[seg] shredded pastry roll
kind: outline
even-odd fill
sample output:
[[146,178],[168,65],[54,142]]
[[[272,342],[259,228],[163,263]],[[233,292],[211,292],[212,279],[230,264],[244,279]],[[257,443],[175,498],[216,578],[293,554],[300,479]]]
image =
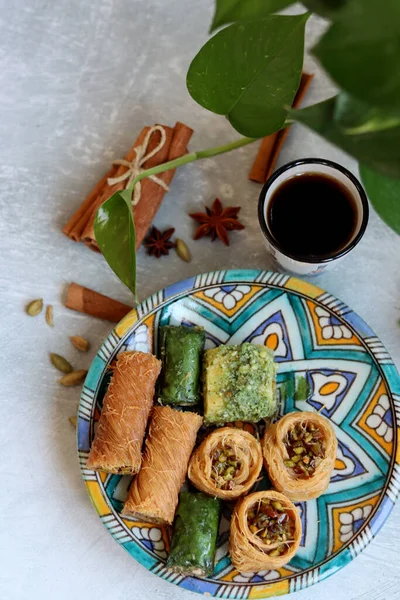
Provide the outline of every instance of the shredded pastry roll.
[[304,501],[319,497],[328,487],[332,470],[333,470],[337,451],[337,439],[331,423],[324,417],[317,413],[307,412],[294,412],[286,415],[267,429],[262,442],[265,467],[275,488],[294,501]]
[[188,476],[192,483],[200,490],[210,495],[227,500],[235,499],[247,493],[255,483],[260,473],[262,466],[262,452],[260,443],[250,432],[231,427],[224,427],[215,430],[207,436],[193,454],[189,463]]
[[301,539],[302,532],[301,521],[296,506],[281,493],[274,491],[261,491],[249,495],[239,500],[234,510],[230,528],[229,551],[233,565],[241,572],[255,572],[266,569],[273,570],[287,564],[296,553]]
[[133,351],[120,353],[114,367],[111,380],[104,398],[102,411],[87,462],[87,468],[111,473],[128,474],[134,474],[139,471],[141,464],[141,455],[144,436],[149,415],[152,407],[156,381],[161,369],[161,362],[154,356],[148,353]]
[[142,468],[132,484],[122,514],[126,517],[133,517],[159,524],[172,524],[178,501],[179,492],[186,476],[189,459],[194,446],[198,430],[202,423],[202,417],[192,412],[183,412],[166,407],[157,406],[153,409],[148,436],[146,440]]

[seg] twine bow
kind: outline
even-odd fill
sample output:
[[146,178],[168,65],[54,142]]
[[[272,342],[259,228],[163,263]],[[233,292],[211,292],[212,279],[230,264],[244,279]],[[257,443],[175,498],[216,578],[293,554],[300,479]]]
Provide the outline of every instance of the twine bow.
[[[146,135],[142,144],[134,148],[135,152],[135,158],[131,161],[123,159],[118,159],[113,161],[113,165],[121,165],[127,167],[127,170],[120,176],[113,178],[108,178],[107,182],[109,186],[126,181],[125,188],[128,188],[136,176],[144,171],[142,165],[159,151],[164,145],[166,141],[166,136],[165,129],[159,125],[155,125],[150,128]],[[160,141],[154,149],[146,154],[147,149],[151,136],[156,131],[160,131],[161,137]],[[141,183],[139,180],[136,184],[133,190],[132,206],[138,205],[141,195]],[[169,191],[168,185],[161,179],[154,175],[150,175],[149,179],[161,186],[166,192]]]

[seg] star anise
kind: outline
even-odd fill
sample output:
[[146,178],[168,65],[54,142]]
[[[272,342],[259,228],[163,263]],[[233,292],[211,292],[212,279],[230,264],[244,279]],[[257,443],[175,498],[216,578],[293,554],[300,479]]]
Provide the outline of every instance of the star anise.
[[145,246],[148,250],[148,255],[153,255],[157,258],[159,258],[163,255],[169,255],[169,249],[173,248],[177,245],[169,240],[175,231],[174,227],[169,229],[164,232],[160,232],[154,225],[151,231],[147,237],[145,241]]
[[194,236],[194,241],[210,234],[213,242],[218,237],[225,245],[229,246],[229,240],[228,231],[244,229],[244,225],[240,223],[237,217],[241,207],[230,207],[224,208],[220,200],[216,198],[213,203],[211,209],[206,206],[206,213],[195,213],[188,215],[200,224]]

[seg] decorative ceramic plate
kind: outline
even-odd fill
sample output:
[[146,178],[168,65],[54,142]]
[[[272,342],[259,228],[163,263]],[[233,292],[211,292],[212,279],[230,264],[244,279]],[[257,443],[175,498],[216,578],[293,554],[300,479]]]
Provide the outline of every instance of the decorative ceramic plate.
[[[242,270],[213,272],[175,284],[155,294],[129,313],[107,338],[93,361],[81,395],[78,424],[78,447],[83,477],[93,504],[109,532],[133,557],[155,574],[186,589],[221,598],[261,598],[300,590],[329,576],[355,558],[376,535],[392,509],[400,488],[400,449],[399,442],[400,402],[400,380],[393,362],[381,342],[359,316],[341,302],[318,287],[288,276],[264,271]],[[170,540],[168,528],[121,518],[120,513],[130,482],[130,477],[98,473],[84,468],[109,378],[108,366],[122,350],[156,351],[158,327],[166,324],[202,325],[206,330],[208,347],[224,344],[239,344],[246,341],[266,345],[274,350],[278,366],[278,385],[282,414],[295,410],[318,410],[332,422],[338,438],[338,454],[328,491],[318,499],[298,504],[303,526],[303,536],[298,553],[288,565],[278,570],[239,574],[232,566],[228,554],[229,515],[224,514],[221,521],[215,571],[212,578],[204,579],[171,573],[165,566]]]

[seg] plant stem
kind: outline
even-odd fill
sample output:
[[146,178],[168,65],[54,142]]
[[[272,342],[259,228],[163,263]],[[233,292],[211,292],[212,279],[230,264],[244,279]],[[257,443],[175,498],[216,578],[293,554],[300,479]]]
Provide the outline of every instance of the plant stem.
[[178,158],[146,170],[142,172],[134,178],[128,189],[133,189],[137,182],[151,175],[155,175],[197,160],[210,157],[230,151],[257,141],[258,138],[243,137],[235,141],[219,146],[199,151],[186,154]]

